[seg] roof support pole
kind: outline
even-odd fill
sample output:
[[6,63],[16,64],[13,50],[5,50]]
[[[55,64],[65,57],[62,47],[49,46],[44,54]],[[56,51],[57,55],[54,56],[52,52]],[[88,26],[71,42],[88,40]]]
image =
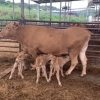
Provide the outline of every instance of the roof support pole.
[[50,0],[50,22],[52,19],[52,0]]
[[60,1],[60,10],[59,17],[60,15],[59,20],[60,22],[61,20],[61,10],[62,4],[61,0]]
[[100,9],[100,0],[99,1],[99,10],[98,15],[99,13],[98,17],[98,21],[99,21]]
[[[67,9],[65,9],[64,20],[65,22],[66,20],[66,10]],[[65,8],[66,8],[66,4],[66,0],[65,1]]]
[[47,3],[45,3],[45,20],[48,20],[46,19],[47,9]]
[[69,21],[69,15],[70,17],[69,11],[70,7],[69,2],[68,0],[68,4],[67,15],[67,21]]
[[24,0],[21,0],[21,19],[24,19]]
[[14,9],[14,0],[13,1],[13,6],[12,4],[13,12],[13,21],[15,17],[14,14],[15,16],[14,12],[15,14]]
[[40,4],[37,3],[37,20],[41,19],[40,18]]
[[71,14],[71,10],[72,2],[70,0],[70,15],[69,20],[70,22]]
[[28,0],[29,7],[28,5],[29,13],[29,20],[30,18],[30,8],[31,10],[30,5],[30,0]]
[[[96,15],[97,13],[97,4],[96,6]],[[97,18],[95,17],[96,22],[97,20]]]

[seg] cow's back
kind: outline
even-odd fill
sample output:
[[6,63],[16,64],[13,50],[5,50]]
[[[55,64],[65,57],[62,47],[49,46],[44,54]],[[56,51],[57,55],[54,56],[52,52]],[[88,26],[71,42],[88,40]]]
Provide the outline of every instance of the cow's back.
[[41,26],[26,26],[28,25],[25,26],[26,32],[24,29],[24,34],[26,35],[24,39],[24,43],[29,47],[33,48],[37,48],[42,52],[47,53],[60,54],[64,53],[68,53],[68,49],[70,49],[74,47],[75,46],[79,47],[79,46],[84,44],[86,40],[87,41],[88,41],[90,37],[90,32],[87,30],[83,28],[77,27],[71,27],[67,29],[60,29],[48,28]]

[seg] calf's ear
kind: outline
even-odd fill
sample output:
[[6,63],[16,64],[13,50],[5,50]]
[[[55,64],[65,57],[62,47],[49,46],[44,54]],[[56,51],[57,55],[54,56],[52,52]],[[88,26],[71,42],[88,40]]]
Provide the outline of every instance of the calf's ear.
[[13,24],[16,28],[17,29],[18,29],[19,23],[20,22],[14,22]]

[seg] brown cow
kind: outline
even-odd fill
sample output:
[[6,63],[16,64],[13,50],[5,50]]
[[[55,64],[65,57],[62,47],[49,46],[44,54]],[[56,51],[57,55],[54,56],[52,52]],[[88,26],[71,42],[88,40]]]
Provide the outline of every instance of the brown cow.
[[81,76],[85,75],[86,73],[86,68],[87,60],[85,55],[86,49],[87,51],[88,44],[91,34],[91,32],[83,28],[79,27],[71,27],[67,29],[62,29],[48,28],[43,26],[29,25],[19,25],[18,23],[14,22],[13,22],[9,24],[1,31],[0,36],[1,37],[5,37],[10,39],[14,39],[16,40],[22,45],[23,49],[24,52],[27,53],[31,54],[33,58],[36,58],[38,53],[50,53],[56,55],[65,54],[69,54],[69,56],[71,60],[71,65],[67,72],[66,71],[66,75],[70,74],[75,67],[78,62],[77,58],[79,54],[82,62],[82,63],[84,71],[82,72]]

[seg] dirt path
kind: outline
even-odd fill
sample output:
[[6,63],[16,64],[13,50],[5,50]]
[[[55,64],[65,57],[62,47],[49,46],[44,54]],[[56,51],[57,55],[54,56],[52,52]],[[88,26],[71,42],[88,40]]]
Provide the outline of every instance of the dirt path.
[[[40,83],[38,84],[35,83],[36,77],[36,71],[32,71],[28,70],[24,71],[24,74],[25,78],[23,81],[17,74],[17,69],[12,80],[10,80],[8,79],[9,75],[6,76],[2,79],[0,79],[0,100],[100,100],[100,71],[97,71],[94,69],[90,70],[88,70],[87,74],[88,75],[82,78],[80,76],[81,71],[79,70],[74,70],[72,74],[68,76],[62,77],[61,76],[61,81],[63,86],[61,87],[57,84],[57,80],[55,76],[53,76],[51,82],[49,83],[47,83],[44,77],[41,77],[40,79]],[[3,60],[5,61],[0,61],[0,72],[9,67],[13,64],[13,60],[9,61],[10,60]]]

